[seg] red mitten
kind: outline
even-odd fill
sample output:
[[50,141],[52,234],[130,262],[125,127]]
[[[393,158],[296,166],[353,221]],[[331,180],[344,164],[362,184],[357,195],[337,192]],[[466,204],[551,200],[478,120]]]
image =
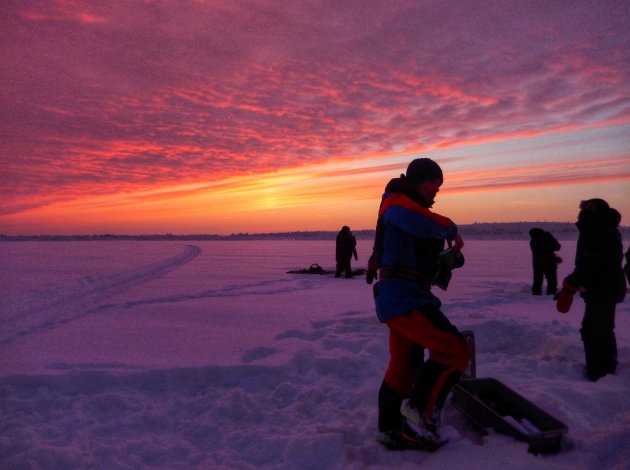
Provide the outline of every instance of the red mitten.
[[566,279],[563,282],[563,286],[561,290],[557,293],[555,298],[557,302],[556,307],[558,312],[567,313],[570,309],[573,299],[574,294],[580,289],[575,287],[568,283]]

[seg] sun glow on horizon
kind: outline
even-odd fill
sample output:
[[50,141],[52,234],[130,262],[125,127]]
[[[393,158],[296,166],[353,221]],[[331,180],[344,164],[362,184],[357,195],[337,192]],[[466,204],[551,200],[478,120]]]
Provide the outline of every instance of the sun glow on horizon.
[[[385,158],[379,156],[353,160],[339,160],[241,177],[232,177],[214,181],[165,186],[150,190],[84,197],[23,211],[19,216],[5,215],[0,218],[10,234],[81,234],[104,233],[129,234],[165,233],[187,234],[194,233],[276,232],[338,229],[343,224],[358,229],[373,228],[382,191],[388,180],[403,173],[409,161],[421,155],[398,155]],[[439,162],[445,172],[445,182],[433,210],[450,217],[458,223],[523,221],[528,220],[569,221],[575,219],[577,200],[592,197],[603,197],[623,213],[629,214],[630,160],[622,149],[611,147],[608,158],[588,158],[589,154],[571,133],[550,142],[547,137],[434,150],[426,155]],[[528,155],[534,149],[538,151],[546,146],[546,152],[571,149],[571,156],[563,161],[534,163]],[[508,147],[514,156],[510,164],[495,165],[492,161],[492,153],[501,154]],[[472,164],[482,154],[488,160],[486,167]],[[576,161],[573,147],[582,149],[583,155]],[[599,133],[593,130],[593,138]]]

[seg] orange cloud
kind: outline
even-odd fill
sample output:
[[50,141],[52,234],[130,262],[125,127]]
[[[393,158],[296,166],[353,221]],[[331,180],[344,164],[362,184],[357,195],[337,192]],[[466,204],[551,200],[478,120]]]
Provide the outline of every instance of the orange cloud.
[[[361,203],[376,199],[385,179],[398,175],[412,155],[422,153],[442,156],[448,173],[445,193],[551,185],[568,185],[586,181],[625,181],[627,170],[610,159],[626,158],[630,117],[630,62],[625,42],[630,3],[618,3],[612,16],[606,5],[578,4],[568,10],[560,1],[542,9],[526,8],[517,0],[486,9],[462,0],[445,9],[440,3],[374,4],[368,9],[358,0],[307,4],[286,0],[267,5],[226,2],[89,2],[70,0],[34,0],[3,4],[2,26],[5,37],[0,58],[5,67],[0,70],[0,128],[1,214],[28,217],[35,213],[74,208],[94,220],[87,211],[128,208],[128,220],[133,219],[133,208],[152,209],[154,217],[161,217],[159,207],[183,201],[201,210],[222,205],[213,195],[220,195],[233,211],[326,206],[336,196]],[[570,148],[592,173],[565,166]],[[519,153],[525,140],[536,141],[541,155]],[[549,163],[560,165],[538,174],[535,169]],[[480,146],[492,148],[492,156],[474,151]],[[594,138],[578,149],[575,140]],[[599,159],[604,168],[587,165]]]

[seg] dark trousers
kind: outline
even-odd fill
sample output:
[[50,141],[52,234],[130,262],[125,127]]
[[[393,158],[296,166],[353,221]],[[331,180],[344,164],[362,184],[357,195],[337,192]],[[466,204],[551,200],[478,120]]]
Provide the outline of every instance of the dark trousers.
[[344,272],[345,270],[345,275],[347,278],[351,278],[353,276],[352,272],[351,263],[351,258],[346,258],[348,259],[341,259],[337,260],[335,277],[340,277],[343,270]]
[[586,370],[587,374],[593,381],[607,374],[615,372],[617,365],[617,348],[616,339],[614,331],[615,323],[615,313],[616,303],[609,301],[587,301],[584,315],[580,332],[584,347],[586,364]]
[[539,296],[542,292],[542,287],[543,281],[546,277],[547,283],[547,287],[546,294],[555,294],[557,290],[557,266],[554,262],[553,266],[552,264],[545,265],[534,265],[533,276],[532,293]]
[[[395,317],[386,322],[390,332],[389,342],[390,360],[379,394],[379,431],[386,431],[398,428],[402,420],[400,405],[403,399],[409,397],[413,405],[428,418],[435,408],[441,409],[452,386],[457,382],[468,365],[470,354],[467,342],[439,309],[433,306],[425,306],[420,309]],[[429,358],[424,362],[424,348],[429,351]]]

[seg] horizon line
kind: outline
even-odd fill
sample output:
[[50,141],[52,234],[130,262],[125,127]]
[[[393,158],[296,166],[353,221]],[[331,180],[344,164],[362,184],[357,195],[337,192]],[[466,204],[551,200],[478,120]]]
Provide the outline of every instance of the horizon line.
[[[136,234],[122,233],[62,234],[47,233],[47,234],[14,235],[4,234],[0,233],[0,240],[17,239],[26,239],[61,238],[65,239],[76,238],[158,238],[156,237],[167,238],[204,237],[219,238],[228,238],[241,236],[263,236],[297,234],[311,234],[334,233],[339,231],[335,229],[322,229],[318,230],[294,230],[271,232],[232,232],[228,234],[208,233],[145,233]],[[458,224],[458,227],[469,227],[481,225],[497,225],[501,226],[516,225],[532,225],[536,224],[557,225],[565,225],[574,226],[576,222],[570,221],[519,221],[517,222],[475,222],[467,224]],[[375,232],[374,228],[368,229],[351,229],[355,233]],[[620,225],[617,227],[624,232],[630,229],[630,226]]]

